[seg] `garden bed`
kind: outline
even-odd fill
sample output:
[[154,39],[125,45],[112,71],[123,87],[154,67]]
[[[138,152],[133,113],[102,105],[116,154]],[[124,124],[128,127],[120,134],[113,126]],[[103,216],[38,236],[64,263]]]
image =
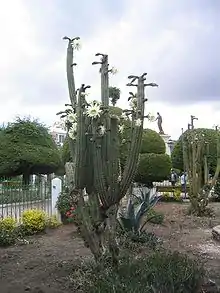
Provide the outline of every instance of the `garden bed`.
[[[10,247],[6,249],[0,249],[0,283],[1,293],[7,293],[36,292],[46,293],[73,292],[73,267],[80,263],[83,258],[91,257],[89,250],[84,247],[81,239],[77,237],[76,228],[71,224],[51,230],[44,235],[35,236],[30,238],[30,244],[18,246]],[[148,224],[148,230],[154,232],[164,240],[165,247],[192,255],[198,256],[206,262],[206,268],[209,272],[209,276],[220,285],[220,244],[212,240],[211,235],[211,227],[220,223],[220,203],[212,204],[216,212],[216,217],[213,219],[196,218],[192,216],[185,216],[188,203],[159,203],[155,209],[165,214],[165,219],[163,225]]]

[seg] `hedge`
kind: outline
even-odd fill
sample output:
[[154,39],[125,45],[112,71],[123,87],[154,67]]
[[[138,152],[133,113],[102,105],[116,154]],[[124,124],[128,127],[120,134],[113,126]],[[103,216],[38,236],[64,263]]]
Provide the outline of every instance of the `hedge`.
[[152,186],[152,182],[157,182],[162,181],[169,178],[171,167],[171,161],[169,155],[165,154],[154,154],[150,153],[152,154],[141,154],[138,166],[137,175],[136,173],[135,181],[144,184]]

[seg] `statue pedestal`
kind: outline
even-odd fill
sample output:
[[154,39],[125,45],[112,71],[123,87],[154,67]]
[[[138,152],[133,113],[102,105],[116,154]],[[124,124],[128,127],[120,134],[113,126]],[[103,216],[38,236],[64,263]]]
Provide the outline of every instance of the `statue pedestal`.
[[170,156],[171,156],[171,150],[169,145],[169,141],[171,137],[170,135],[164,134],[160,134],[161,138],[164,140],[166,148],[166,154]]

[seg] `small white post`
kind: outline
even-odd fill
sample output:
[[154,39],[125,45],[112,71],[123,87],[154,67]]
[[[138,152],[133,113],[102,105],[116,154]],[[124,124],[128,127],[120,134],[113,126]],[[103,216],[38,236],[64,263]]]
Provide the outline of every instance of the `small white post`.
[[52,215],[56,216],[59,221],[61,221],[61,216],[56,206],[57,201],[60,194],[62,190],[62,183],[61,179],[57,178],[54,178],[52,181],[52,189],[51,187],[52,192],[51,199],[52,211]]

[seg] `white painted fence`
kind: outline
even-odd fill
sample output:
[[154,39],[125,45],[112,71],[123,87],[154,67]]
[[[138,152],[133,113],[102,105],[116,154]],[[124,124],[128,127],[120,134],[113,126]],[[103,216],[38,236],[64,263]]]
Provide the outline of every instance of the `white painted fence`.
[[42,198],[41,200],[37,200],[31,201],[32,200],[21,202],[15,202],[8,204],[0,204],[0,218],[12,217],[13,218],[18,222],[20,221],[22,214],[25,210],[34,209],[40,209],[44,211],[50,216],[54,215],[59,219],[60,219],[60,215],[56,207],[56,203],[59,195],[62,190],[62,180],[58,178],[54,178],[51,182],[51,193],[50,193],[48,198]]

